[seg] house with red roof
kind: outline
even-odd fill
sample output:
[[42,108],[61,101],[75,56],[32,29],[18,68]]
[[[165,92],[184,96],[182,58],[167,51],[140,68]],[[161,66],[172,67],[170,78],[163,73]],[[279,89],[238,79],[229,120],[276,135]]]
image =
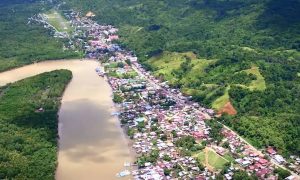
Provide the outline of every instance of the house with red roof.
[[274,147],[269,147],[268,146],[267,151],[270,155],[275,155],[277,152],[272,148]]

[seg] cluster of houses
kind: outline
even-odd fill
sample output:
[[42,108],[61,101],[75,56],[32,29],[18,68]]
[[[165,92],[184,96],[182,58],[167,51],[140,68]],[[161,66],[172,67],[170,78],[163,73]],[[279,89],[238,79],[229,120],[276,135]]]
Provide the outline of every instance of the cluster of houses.
[[[229,149],[230,152],[235,159],[235,162],[244,170],[250,174],[252,174],[261,179],[275,180],[279,178],[274,174],[274,169],[279,167],[272,161],[275,160],[278,164],[282,164],[285,162],[284,158],[280,155],[276,154],[276,151],[271,147],[267,148],[267,152],[271,157],[257,150],[248,144],[243,141],[236,133],[230,130],[223,128],[222,133],[225,138],[223,141],[228,143]],[[231,176],[227,175],[225,179],[231,179]],[[291,179],[297,179],[296,177],[290,176]],[[223,154],[217,151],[220,155],[224,155]]]
[[81,17],[80,14],[74,11],[65,12],[65,16],[70,20],[71,25],[74,29],[72,37],[75,46],[78,47],[85,52],[86,58],[95,59],[101,59],[105,58],[109,56],[109,54],[114,53],[121,50],[120,46],[114,42],[119,39],[119,36],[117,35],[118,29],[110,25],[101,25],[90,19],[95,15],[91,12],[88,12],[85,16]]
[[300,173],[300,157],[295,155],[291,155],[289,159],[290,160],[287,160],[279,154],[277,152],[273,147],[268,147],[267,149],[266,147],[266,152],[268,155],[272,160],[273,161],[281,165],[283,165],[294,172],[299,175]]
[[[141,67],[137,67],[134,62],[130,65],[124,63],[123,68],[124,73],[132,72],[133,66],[140,72],[136,76],[128,79],[119,78],[107,76],[108,81],[112,88],[114,93],[123,98],[118,114],[123,127],[128,131],[128,135],[132,137],[133,147],[138,157],[138,164],[141,156],[141,158],[152,156],[153,151],[157,151],[158,153],[154,160],[145,158],[146,160],[138,165],[140,168],[133,173],[135,179],[150,179],[147,177],[158,177],[156,179],[170,179],[177,177],[187,179],[194,178],[201,174],[205,173],[209,178],[209,173],[200,171],[197,162],[193,157],[182,155],[174,143],[180,138],[186,136],[191,136],[198,140],[204,140],[208,139],[209,132],[210,128],[206,126],[204,121],[211,115],[212,111],[202,108],[197,104],[192,102],[187,98],[179,95],[177,90],[164,88],[157,82],[154,87],[148,80],[150,74],[146,74],[141,71]],[[114,59],[112,63],[117,63],[122,61]],[[106,72],[116,68],[110,68],[106,67]],[[179,103],[177,99],[181,100]]]
[[291,157],[290,155],[291,162],[287,163],[288,168],[290,169],[299,175],[300,175],[300,157],[298,156],[292,155]]
[[[132,148],[135,152],[137,159],[136,164],[139,168],[130,172],[134,179],[172,179],[176,178],[181,179],[207,179],[214,178],[214,172],[210,172],[207,168],[201,168],[197,159],[185,151],[192,151],[179,146],[175,143],[182,138],[187,137],[192,137],[197,143],[205,141],[211,143],[210,133],[211,129],[206,125],[205,121],[209,121],[214,115],[214,110],[203,108],[197,103],[190,100],[190,97],[183,96],[179,89],[169,87],[167,82],[162,82],[157,79],[140,65],[137,58],[132,52],[122,49],[116,42],[120,37],[117,35],[118,29],[110,25],[99,25],[90,18],[95,15],[90,12],[84,17],[80,17],[81,14],[71,11],[64,15],[70,20],[71,24],[75,30],[72,35],[73,44],[85,52],[87,58],[100,60],[105,68],[96,68],[96,73],[100,76],[105,76],[113,91],[114,101],[119,104],[117,108],[119,112],[113,113],[119,117],[122,126],[127,132],[132,142]],[[229,144],[227,148],[210,145],[216,152],[222,156],[226,153],[230,153],[234,159],[235,163],[243,170],[255,175],[261,179],[277,179],[273,172],[275,167],[273,162],[269,160],[261,153],[244,142],[232,131],[228,129],[223,129],[222,132],[225,137],[224,142]],[[268,152],[272,158],[280,164],[284,164],[285,160],[272,151]],[[231,166],[223,177],[226,179],[232,179],[235,171]],[[295,160],[294,166],[299,167],[299,158],[294,156]],[[44,17],[38,17],[44,21]],[[130,174],[126,171],[126,175]]]

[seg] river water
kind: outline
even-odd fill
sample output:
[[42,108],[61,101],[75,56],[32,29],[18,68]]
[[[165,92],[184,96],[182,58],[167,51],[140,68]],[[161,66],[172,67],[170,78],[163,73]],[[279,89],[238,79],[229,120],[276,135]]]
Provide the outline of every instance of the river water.
[[95,73],[95,68],[100,66],[98,62],[90,60],[61,60],[59,61],[48,61],[25,66],[23,67],[0,73],[0,86],[8,83],[13,82],[45,72],[60,69],[67,69],[72,71],[73,75],[73,79],[67,87],[62,99],[62,105],[59,114],[59,140],[58,165],[56,175],[56,179],[71,180],[81,180],[85,179],[94,180],[102,180],[115,179],[118,172],[124,169],[124,162],[132,162],[133,158],[130,153],[128,146],[128,142],[123,133],[116,118],[112,117],[111,113],[115,111],[111,98],[111,89],[106,81]]

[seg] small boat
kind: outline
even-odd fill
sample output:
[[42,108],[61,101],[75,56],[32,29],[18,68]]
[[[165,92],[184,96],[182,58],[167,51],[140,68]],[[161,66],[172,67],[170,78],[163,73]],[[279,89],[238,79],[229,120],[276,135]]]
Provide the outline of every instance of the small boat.
[[131,165],[131,163],[129,162],[125,162],[124,165],[126,167],[130,167]]
[[97,74],[102,77],[104,77],[104,73],[100,72],[97,73]]
[[[120,114],[120,112],[112,112],[111,115],[114,116],[119,116]],[[124,162],[124,164],[125,164],[125,163]]]
[[131,174],[129,170],[126,170],[122,171],[116,174],[117,177],[123,177],[127,176]]

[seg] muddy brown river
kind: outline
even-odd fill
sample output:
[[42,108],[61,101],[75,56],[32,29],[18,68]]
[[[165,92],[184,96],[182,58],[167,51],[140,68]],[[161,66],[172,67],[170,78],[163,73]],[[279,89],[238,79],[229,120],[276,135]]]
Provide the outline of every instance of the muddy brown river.
[[111,96],[111,89],[106,81],[95,73],[95,68],[100,66],[98,62],[90,60],[61,60],[59,61],[48,61],[25,66],[23,67],[0,73],[0,86],[42,73],[59,69],[67,69],[73,72],[73,79],[67,87],[62,99],[62,105],[59,114],[59,140],[58,165],[56,175],[56,179],[61,180],[81,180],[85,179],[92,180],[103,180],[116,179],[116,174],[124,169],[124,162],[132,162],[133,158],[128,147],[128,142],[123,133],[116,118],[111,116],[111,113],[115,111]]

